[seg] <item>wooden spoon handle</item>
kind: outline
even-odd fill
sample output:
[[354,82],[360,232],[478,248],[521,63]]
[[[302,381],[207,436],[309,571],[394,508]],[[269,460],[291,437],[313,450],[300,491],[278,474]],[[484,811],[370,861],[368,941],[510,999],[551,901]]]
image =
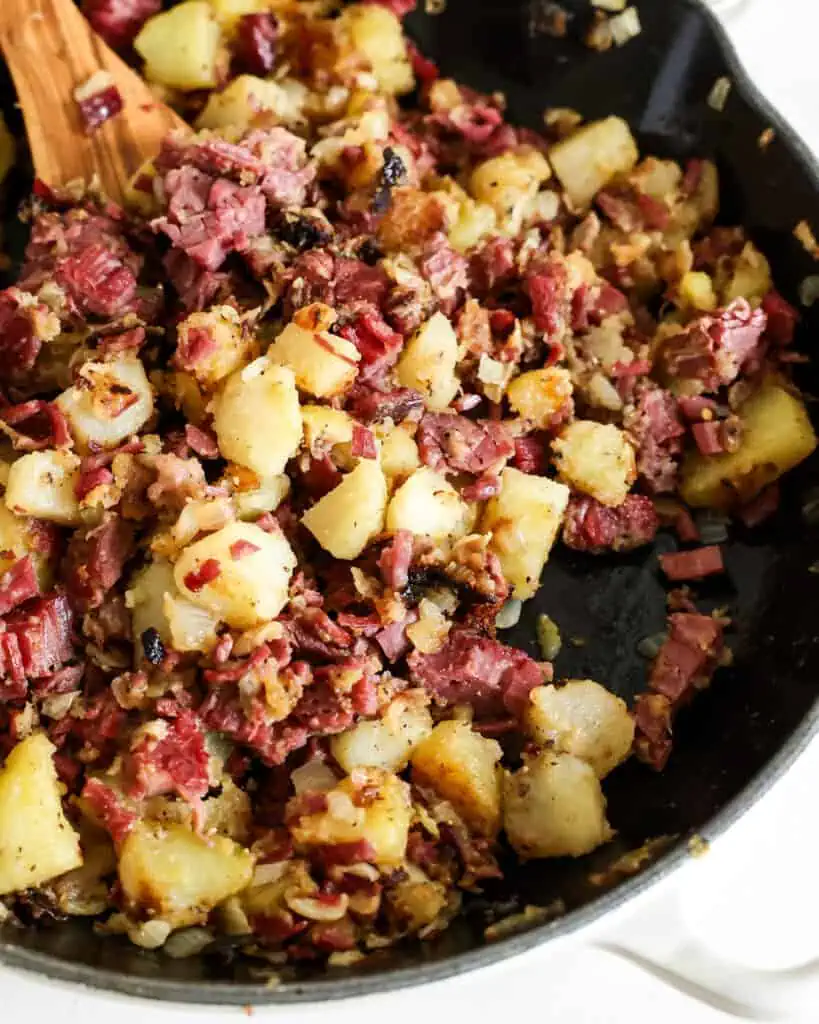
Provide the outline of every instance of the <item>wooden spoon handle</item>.
[[[0,0],[0,46],[11,72],[24,118],[36,172],[48,185],[61,186],[78,179],[89,180],[96,174],[109,197],[121,202],[127,181],[137,168],[158,150],[162,138],[172,129],[188,127],[171,110],[155,100],[142,79],[100,40],[71,0]],[[123,111],[88,136],[73,91],[100,70],[110,73],[123,101]]]

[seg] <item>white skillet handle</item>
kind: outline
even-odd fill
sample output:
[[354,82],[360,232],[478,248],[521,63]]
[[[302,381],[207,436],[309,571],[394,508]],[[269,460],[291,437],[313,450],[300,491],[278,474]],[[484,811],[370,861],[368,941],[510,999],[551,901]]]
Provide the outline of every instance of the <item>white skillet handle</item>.
[[623,959],[660,982],[701,1003],[740,1019],[791,1022],[815,1020],[819,1002],[819,959],[788,970],[759,970],[728,960],[702,942],[686,923],[681,904],[681,885],[697,885],[696,873],[708,869],[708,865],[694,862],[679,873],[675,890],[662,889],[662,897],[649,892],[635,912],[623,919],[620,925],[601,937],[592,945],[599,950]]

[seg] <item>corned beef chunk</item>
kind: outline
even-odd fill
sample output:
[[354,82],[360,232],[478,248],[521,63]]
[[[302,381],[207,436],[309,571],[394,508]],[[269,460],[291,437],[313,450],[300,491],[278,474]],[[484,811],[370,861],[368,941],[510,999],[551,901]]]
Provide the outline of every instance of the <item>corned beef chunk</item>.
[[498,470],[516,450],[511,437],[503,424],[495,422],[475,422],[465,417],[446,413],[427,413],[420,422],[417,437],[420,455],[424,464],[444,473],[463,472],[479,475],[490,469]]
[[446,705],[462,703],[471,705],[477,714],[491,714],[503,709],[516,712],[524,708],[528,691],[544,682],[544,673],[539,665],[522,652],[469,630],[453,629],[448,640],[440,650],[433,654],[411,653],[408,662],[412,681],[427,690],[436,701]]
[[629,551],[652,542],[659,527],[659,519],[651,499],[640,495],[629,495],[621,506],[609,507],[588,496],[574,496],[570,499],[563,526],[563,539],[567,546],[576,550],[597,553],[608,551]]

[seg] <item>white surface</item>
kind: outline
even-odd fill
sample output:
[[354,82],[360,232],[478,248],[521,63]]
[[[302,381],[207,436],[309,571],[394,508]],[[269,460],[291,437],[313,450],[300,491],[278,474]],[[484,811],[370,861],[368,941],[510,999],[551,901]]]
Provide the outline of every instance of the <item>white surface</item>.
[[[671,961],[685,964],[685,949],[676,938],[674,920],[679,918],[720,959],[772,971],[798,967],[819,959],[819,890],[815,862],[819,833],[814,781],[819,777],[819,741],[815,741],[789,774],[704,857],[690,863],[672,883],[656,891],[613,926],[478,974],[417,990],[324,1007],[255,1011],[254,1019],[313,1022],[332,1017],[333,1024],[399,1024],[455,1018],[475,1024],[518,1018],[579,1024],[715,1024],[735,1019],[712,1005],[590,943],[611,940],[651,956],[671,947]],[[755,81],[813,148],[819,153],[819,61],[815,52],[819,26],[819,0],[718,0],[742,59]],[[54,1017],[67,1024],[196,1024],[209,1020],[246,1020],[242,1010],[190,1010],[131,1002],[52,985],[27,975],[0,970],[3,999],[0,1022],[39,1021]],[[819,995],[792,1018],[812,1024],[819,1020]],[[771,1019],[760,1004],[752,1019]]]

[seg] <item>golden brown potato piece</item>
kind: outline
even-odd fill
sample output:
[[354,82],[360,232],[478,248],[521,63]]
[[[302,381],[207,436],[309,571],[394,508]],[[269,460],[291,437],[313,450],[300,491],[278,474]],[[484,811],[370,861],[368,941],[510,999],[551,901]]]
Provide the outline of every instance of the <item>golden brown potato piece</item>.
[[745,428],[738,451],[706,457],[697,451],[690,451],[683,462],[680,491],[682,497],[690,506],[727,509],[740,502],[748,501],[764,488],[808,457],[816,449],[817,439],[803,401],[787,388],[782,380],[772,377],[744,402],[737,412]]
[[471,828],[482,835],[493,836],[499,831],[501,815],[500,776],[497,766],[502,752],[497,741],[481,736],[466,722],[452,720],[440,723],[415,749],[411,758],[413,779],[433,789],[451,803]]

